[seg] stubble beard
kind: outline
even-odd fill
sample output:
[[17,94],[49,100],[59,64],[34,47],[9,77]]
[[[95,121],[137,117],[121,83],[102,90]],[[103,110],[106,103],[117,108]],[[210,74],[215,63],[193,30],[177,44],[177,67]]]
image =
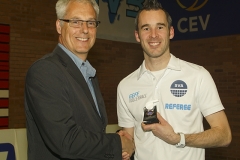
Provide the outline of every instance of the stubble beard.
[[161,51],[157,52],[158,47],[157,49],[152,51],[151,53],[149,50],[149,52],[145,50],[144,51],[145,54],[150,58],[158,58],[162,56],[166,53],[167,48],[166,47],[161,49],[159,50]]

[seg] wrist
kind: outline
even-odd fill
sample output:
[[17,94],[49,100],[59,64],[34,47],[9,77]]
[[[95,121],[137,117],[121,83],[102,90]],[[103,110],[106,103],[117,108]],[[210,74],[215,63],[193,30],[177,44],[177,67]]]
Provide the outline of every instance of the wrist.
[[179,144],[178,142],[175,146],[178,148],[184,148],[185,146],[185,135],[182,133],[178,133],[180,137]]

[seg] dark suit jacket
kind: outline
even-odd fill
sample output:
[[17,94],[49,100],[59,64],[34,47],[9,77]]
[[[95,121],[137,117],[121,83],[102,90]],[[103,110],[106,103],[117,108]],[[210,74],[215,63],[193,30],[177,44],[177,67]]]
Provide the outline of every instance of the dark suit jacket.
[[104,160],[114,159],[115,160],[121,160],[122,158],[121,154],[122,150],[120,137],[116,134],[106,134],[105,132],[106,126],[108,122],[104,102],[98,85],[98,81],[96,75],[92,80],[93,85],[96,95],[98,106],[101,114],[101,118],[98,113],[88,86],[82,74],[70,57],[58,46],[57,46],[52,53],[35,62],[30,68],[27,73],[25,88],[25,108],[27,124],[28,152],[28,160],[59,160],[65,159]]

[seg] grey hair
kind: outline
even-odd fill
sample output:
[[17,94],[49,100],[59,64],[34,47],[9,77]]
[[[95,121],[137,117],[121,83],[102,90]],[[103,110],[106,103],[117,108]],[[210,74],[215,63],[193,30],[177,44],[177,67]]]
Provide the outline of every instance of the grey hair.
[[58,19],[63,19],[66,14],[66,10],[70,1],[74,1],[86,3],[90,3],[93,7],[96,13],[97,17],[98,20],[99,12],[99,7],[95,0],[58,0],[58,2],[56,4],[56,9],[55,7],[57,16]]
[[172,25],[172,19],[168,12],[163,8],[160,2],[157,1],[159,0],[146,0],[146,2],[143,6],[139,11],[135,19],[135,30],[138,31],[138,27],[139,17],[140,13],[144,10],[148,11],[153,10],[160,10],[164,11],[165,14],[167,19],[168,24],[168,28],[170,29]]

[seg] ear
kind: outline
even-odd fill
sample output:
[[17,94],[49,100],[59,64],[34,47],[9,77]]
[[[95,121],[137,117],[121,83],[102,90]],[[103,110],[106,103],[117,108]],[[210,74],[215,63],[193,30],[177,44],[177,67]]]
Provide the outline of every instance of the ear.
[[139,33],[139,32],[135,30],[135,38],[137,42],[140,42]]
[[61,27],[60,20],[56,20],[56,29],[59,35],[61,35]]
[[170,38],[171,40],[174,36],[174,28],[172,26],[170,29]]

